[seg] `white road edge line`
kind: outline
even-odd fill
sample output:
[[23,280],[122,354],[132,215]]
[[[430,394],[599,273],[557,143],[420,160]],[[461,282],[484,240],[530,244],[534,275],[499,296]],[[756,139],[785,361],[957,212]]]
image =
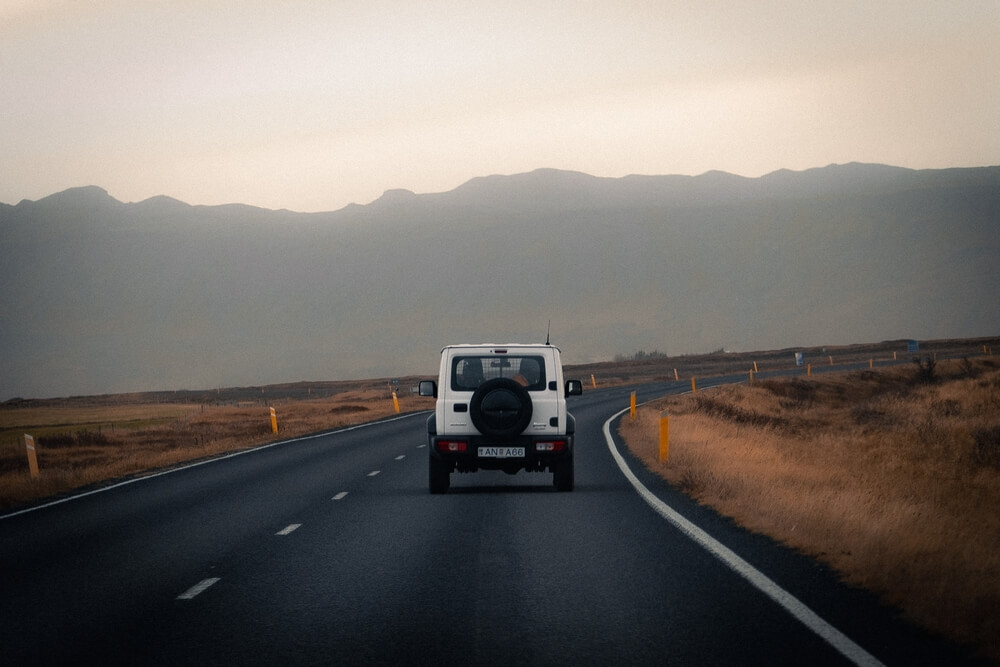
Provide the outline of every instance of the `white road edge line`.
[[342,491],[335,495],[331,500],[338,501],[342,499],[348,495],[348,491]]
[[175,599],[180,600],[189,600],[193,599],[219,581],[220,581],[220,578],[208,578],[203,580],[180,595]]
[[303,525],[301,524],[290,524],[280,531],[276,533],[276,536],[284,536],[288,535]]
[[216,457],[138,477],[128,479],[96,489],[9,513],[0,515],[0,520],[14,517],[108,491],[124,486],[216,462],[268,449],[274,447],[342,433],[427,414],[427,410],[390,418],[299,437],[266,444],[258,447],[230,453]]
[[748,581],[755,587],[776,602],[798,620],[856,665],[868,667],[884,666],[881,662],[819,616],[808,607],[722,544],[713,538],[661,500],[639,481],[617,449],[610,431],[611,422],[630,408],[626,408],[612,415],[604,424],[603,428],[608,448],[620,469],[642,498],[654,510],[683,533]]

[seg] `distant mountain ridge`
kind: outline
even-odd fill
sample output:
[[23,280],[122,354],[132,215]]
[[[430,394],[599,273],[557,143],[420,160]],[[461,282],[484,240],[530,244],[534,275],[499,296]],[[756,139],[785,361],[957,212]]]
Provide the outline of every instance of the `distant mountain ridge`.
[[193,206],[164,195],[125,204],[97,186],[74,188],[34,201],[0,205],[0,233],[8,260],[0,266],[2,325],[0,398],[45,396],[434,373],[438,348],[451,342],[541,340],[548,321],[568,363],[583,363],[647,348],[677,354],[725,348],[746,350],[906,338],[995,336],[1000,328],[1000,167],[926,170],[854,163],[747,178],[715,171],[697,176],[629,176],[613,179],[547,168],[516,175],[475,178],[449,192],[424,194],[392,189],[373,202],[324,213],[277,211],[243,205]]
[[[849,163],[797,171],[782,169],[754,179],[714,170],[697,176],[667,175],[630,175],[616,178],[594,176],[581,172],[544,168],[519,174],[476,177],[448,192],[420,194],[401,188],[387,190],[382,196],[367,205],[353,205],[334,211],[300,215],[327,215],[369,206],[422,199],[461,204],[497,200],[510,204],[512,199],[563,202],[561,195],[584,196],[584,202],[654,202],[660,205],[683,203],[700,200],[709,205],[719,201],[704,199],[708,195],[743,200],[808,197],[856,191],[869,193],[964,183],[995,184],[998,167],[956,168],[937,170],[916,170],[877,164]],[[272,210],[237,203],[217,205],[191,205],[166,195],[158,195],[139,202],[125,203],[114,198],[103,188],[93,185],[70,188],[35,201],[23,200],[16,206],[176,206],[214,209],[235,207],[265,211]]]

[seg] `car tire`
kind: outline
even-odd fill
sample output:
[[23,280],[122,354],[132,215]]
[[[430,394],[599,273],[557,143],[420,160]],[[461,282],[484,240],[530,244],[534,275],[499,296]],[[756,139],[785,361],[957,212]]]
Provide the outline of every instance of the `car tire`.
[[531,420],[533,409],[531,398],[526,388],[509,378],[494,378],[483,383],[474,392],[469,405],[470,416],[473,424],[484,436],[499,438],[511,437],[521,434],[527,427]]
[[429,489],[431,494],[442,494],[446,493],[450,486],[450,473],[448,464],[429,456]]
[[572,455],[571,456],[556,463],[553,473],[553,481],[556,491],[561,492],[568,492],[573,491],[575,482],[574,477],[574,463]]

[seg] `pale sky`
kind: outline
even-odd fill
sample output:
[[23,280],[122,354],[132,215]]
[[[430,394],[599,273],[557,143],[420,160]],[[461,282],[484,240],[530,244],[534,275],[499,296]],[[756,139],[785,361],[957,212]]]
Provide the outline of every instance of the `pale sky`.
[[326,211],[372,201],[389,188],[406,188],[419,193],[447,191],[474,177],[552,167],[611,177],[633,174],[698,174],[715,169],[752,177],[783,168],[798,170],[855,160],[922,169],[1000,165],[1000,0],[766,0],[558,1],[208,0],[0,0],[0,202],[12,204],[82,185],[99,185],[124,202],[165,194],[193,204],[241,203],[302,211]]

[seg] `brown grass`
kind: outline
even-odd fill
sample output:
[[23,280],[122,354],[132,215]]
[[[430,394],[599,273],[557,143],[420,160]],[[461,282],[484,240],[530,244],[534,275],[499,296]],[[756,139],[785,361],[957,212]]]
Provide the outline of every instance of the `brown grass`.
[[[0,510],[109,480],[131,476],[181,463],[297,436],[324,431],[393,415],[395,411],[389,390],[368,384],[324,398],[300,400],[248,400],[219,405],[203,404],[144,403],[121,405],[106,399],[44,401],[0,410]],[[401,412],[433,409],[433,399],[419,398],[405,390],[397,393]],[[35,437],[41,474],[37,480],[30,477],[23,434],[28,433]],[[279,429],[277,436],[272,433],[269,407],[275,406]]]
[[[897,340],[873,343],[833,346],[802,347],[771,351],[729,352],[649,358],[635,361],[605,362],[565,366],[566,377],[583,379],[586,387],[592,386],[590,380],[592,374],[598,387],[605,387],[654,382],[673,381],[675,370],[679,379],[704,378],[736,374],[746,375],[756,364],[758,373],[783,372],[795,367],[794,356],[797,351],[803,355],[803,363],[816,369],[833,365],[842,367],[848,364],[866,365],[871,361],[877,367],[883,363],[907,362],[915,355],[908,352],[908,340]],[[971,339],[948,339],[920,341],[918,356],[929,356],[940,360],[968,358],[1000,351],[1000,337]]]
[[[1000,363],[990,359],[938,362],[933,383],[921,382],[915,366],[795,379],[776,379],[667,398],[639,408],[635,422],[625,418],[620,430],[628,446],[650,467],[685,492],[745,525],[827,562],[852,583],[873,590],[927,628],[976,647],[991,659],[1000,659],[1000,425]],[[658,461],[659,417],[664,410],[669,414],[670,450],[667,464]]]

